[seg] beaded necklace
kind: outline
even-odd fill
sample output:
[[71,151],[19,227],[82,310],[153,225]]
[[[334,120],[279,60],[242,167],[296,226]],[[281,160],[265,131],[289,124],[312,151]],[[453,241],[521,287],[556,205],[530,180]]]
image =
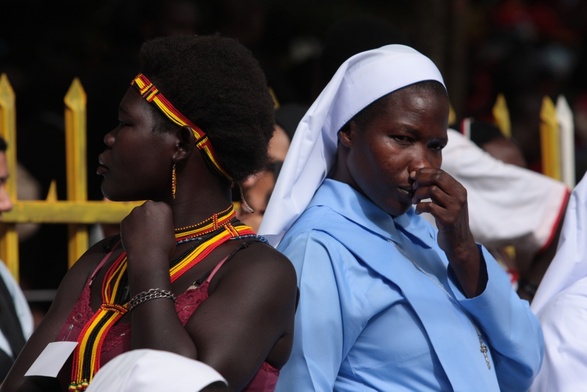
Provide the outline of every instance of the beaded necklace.
[[181,234],[181,239],[196,237],[200,237],[216,230],[220,227],[224,225],[236,216],[236,212],[232,203],[227,208],[220,212],[216,213],[200,222],[190,225],[178,228],[175,229],[176,237]]
[[[101,365],[100,360],[102,346],[109,329],[124,315],[128,312],[127,265],[126,252],[122,252],[109,268],[102,283],[102,304],[91,319],[87,322],[78,337],[78,344],[74,352],[72,368],[72,379],[68,391],[85,391]],[[187,234],[182,227],[175,235],[177,244],[186,239],[203,241],[193,249],[170,263],[170,281],[174,282],[187,271],[201,261],[219,246],[227,241],[256,236],[252,228],[240,223],[233,226],[230,221],[234,215],[234,210],[232,206],[195,225],[190,225]],[[215,228],[210,230],[210,225]]]

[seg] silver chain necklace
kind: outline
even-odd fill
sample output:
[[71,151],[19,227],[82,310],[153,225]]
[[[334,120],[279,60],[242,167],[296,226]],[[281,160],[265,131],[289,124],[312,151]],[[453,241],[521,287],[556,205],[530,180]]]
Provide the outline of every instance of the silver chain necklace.
[[[437,278],[426,271],[419,265],[413,261],[401,247],[395,242],[391,240],[387,240],[393,243],[403,256],[410,261],[415,268],[426,276],[440,288],[450,300],[459,307],[461,307],[456,300],[445,288],[442,284]],[[480,331],[474,321],[467,317],[475,329],[479,340],[480,351],[484,356],[485,361],[488,369],[491,370],[491,365],[488,354],[488,347],[484,342]]]

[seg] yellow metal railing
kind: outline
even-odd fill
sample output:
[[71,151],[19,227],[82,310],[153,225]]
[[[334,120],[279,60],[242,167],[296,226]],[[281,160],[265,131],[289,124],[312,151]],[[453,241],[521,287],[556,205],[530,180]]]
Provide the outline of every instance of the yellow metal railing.
[[544,97],[543,100],[540,115],[540,130],[543,174],[563,182],[572,189],[575,185],[575,164],[574,141],[574,133],[572,113],[569,108],[564,97],[560,96],[557,100],[556,104],[548,97]]
[[496,124],[504,135],[509,138],[511,137],[511,125],[510,121],[509,112],[505,98],[503,94],[499,94],[494,105],[492,109],[492,113]]
[[[68,224],[69,231],[68,246],[68,266],[72,265],[88,247],[88,226],[95,223],[118,223],[137,203],[114,203],[87,200],[86,141],[86,94],[78,78],[74,80],[64,99],[65,110],[67,201],[57,200],[54,183],[53,183],[45,201],[17,200],[16,161],[16,113],[14,92],[5,74],[0,75],[0,135],[8,141],[7,162],[11,174],[7,183],[8,191],[14,203],[13,211],[3,214],[3,221],[0,225],[0,257],[8,266],[13,275],[18,279],[19,271],[18,236],[15,225],[19,223],[55,223]],[[562,180],[562,173],[570,171],[564,167],[575,165],[573,157],[569,156],[572,152],[568,146],[572,141],[572,118],[564,120],[549,99],[545,97],[541,113],[541,140],[544,174]],[[510,131],[509,116],[505,100],[501,95],[494,106],[494,114],[498,125],[509,137]],[[574,178],[565,180],[570,186],[574,185]],[[561,144],[566,147],[566,152],[561,154]],[[565,131],[561,137],[561,128]]]
[[560,142],[560,132],[558,123],[556,117],[556,112],[555,107],[552,101],[549,97],[544,97],[543,100],[540,115],[540,136],[541,144],[543,173],[550,177],[558,180],[562,180],[561,169]]
[[[542,169],[542,173],[550,177],[563,182],[572,189],[575,184],[575,169],[574,136],[573,118],[572,113],[564,97],[560,96],[555,105],[549,97],[545,96],[542,102],[540,113],[540,138]],[[496,124],[507,137],[511,137],[511,125],[506,101],[501,93],[497,98],[492,111]]]
[[[16,169],[16,122],[15,99],[14,92],[10,84],[6,75],[2,74],[0,77],[0,135],[9,143],[9,147],[6,152],[7,163],[9,171],[12,175],[8,179],[6,184],[8,193],[15,204],[17,204]],[[18,280],[18,235],[14,224],[2,224],[0,227],[0,258],[5,262],[12,273]],[[11,221],[6,220],[7,223]]]
[[44,201],[17,200],[16,165],[17,161],[16,150],[16,120],[15,95],[6,75],[2,74],[0,78],[0,134],[8,142],[7,159],[10,176],[7,183],[8,190],[14,205],[12,211],[3,214],[0,226],[0,257],[7,265],[14,276],[18,279],[19,274],[18,236],[15,225],[19,223],[59,223],[68,224],[69,231],[68,248],[68,265],[72,266],[75,262],[89,247],[88,227],[93,223],[118,223],[138,203],[115,203],[87,200],[86,141],[86,94],[78,79],[74,80],[64,99],[65,107],[66,158],[67,182],[67,201],[57,200],[54,183],[50,188],[49,193]]

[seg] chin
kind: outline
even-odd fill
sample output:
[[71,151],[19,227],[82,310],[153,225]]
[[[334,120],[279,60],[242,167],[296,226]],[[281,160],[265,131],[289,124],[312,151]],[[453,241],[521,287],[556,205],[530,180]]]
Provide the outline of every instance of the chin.
[[411,205],[412,204],[400,204],[394,203],[394,205],[388,205],[387,208],[384,208],[387,213],[394,218],[404,214],[405,213],[410,209]]
[[131,201],[129,200],[125,200],[125,198],[121,197],[115,193],[109,192],[103,188],[102,189],[102,194],[105,200],[114,201]]

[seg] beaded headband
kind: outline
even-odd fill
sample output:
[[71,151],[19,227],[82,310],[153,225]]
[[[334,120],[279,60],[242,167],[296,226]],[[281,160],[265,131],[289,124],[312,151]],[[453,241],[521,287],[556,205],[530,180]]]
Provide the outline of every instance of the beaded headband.
[[197,148],[205,153],[205,155],[216,170],[224,177],[232,182],[232,177],[223,169],[218,160],[215,153],[210,140],[204,131],[192,122],[174,107],[150,80],[140,72],[133,80],[130,84],[135,86],[141,95],[147,102],[152,103],[168,118],[176,124],[180,126],[188,126],[192,131],[196,139],[196,144]]

